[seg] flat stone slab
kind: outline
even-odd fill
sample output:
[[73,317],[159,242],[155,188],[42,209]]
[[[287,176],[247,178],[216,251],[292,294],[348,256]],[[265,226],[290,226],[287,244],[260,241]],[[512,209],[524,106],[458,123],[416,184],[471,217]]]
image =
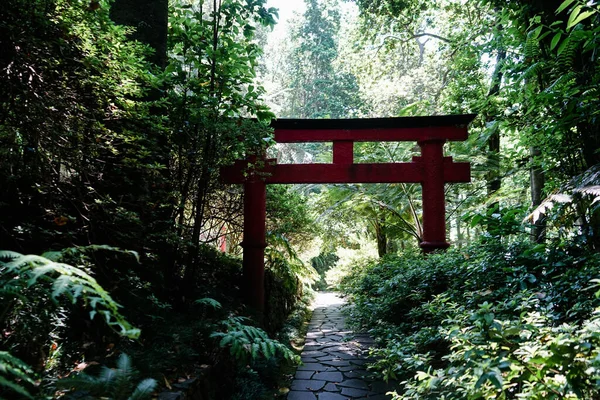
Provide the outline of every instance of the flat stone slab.
[[306,363],[304,364],[299,366],[297,370],[298,371],[324,371],[328,368],[324,365],[319,363]]
[[318,400],[348,400],[348,397],[340,395],[340,394],[328,392],[318,393]]
[[366,382],[360,379],[349,379],[338,383],[339,386],[353,388],[369,390],[367,385]]
[[321,380],[332,382],[341,382],[344,378],[341,372],[317,372],[312,378],[312,379]]
[[324,387],[326,383],[325,381],[315,380],[314,379],[306,380],[295,379],[292,383],[291,390],[298,391],[305,391],[307,390],[312,391],[316,391]]
[[317,358],[318,362],[327,361],[332,361],[337,359],[333,356],[328,355],[326,356]]
[[356,398],[357,397],[364,397],[368,395],[370,391],[361,389],[343,387],[341,393],[344,396],[352,397]]
[[332,361],[324,360],[323,361],[319,360],[322,364],[334,367],[342,367],[351,365],[348,361],[340,360],[330,360]]
[[344,376],[347,378],[352,379],[365,379],[367,376],[367,371],[363,370],[351,370],[353,371],[344,372]]
[[295,379],[310,379],[315,372],[313,371],[297,371],[295,375]]
[[339,358],[346,360],[352,360],[356,358],[356,356],[355,355],[336,351],[337,352],[332,352],[328,353],[331,354]]
[[301,357],[308,357],[315,358],[319,357],[328,356],[328,353],[327,353],[320,351],[313,350],[311,351],[304,351],[301,353]]
[[287,400],[317,400],[317,398],[312,392],[300,391],[290,391],[287,396]]

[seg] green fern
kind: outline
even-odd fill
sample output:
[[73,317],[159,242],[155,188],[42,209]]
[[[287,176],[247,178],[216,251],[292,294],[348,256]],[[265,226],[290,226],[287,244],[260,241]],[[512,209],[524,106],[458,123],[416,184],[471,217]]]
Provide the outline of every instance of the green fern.
[[[53,301],[58,302],[59,298],[66,298],[73,303],[82,300],[91,310],[89,315],[92,320],[96,314],[101,315],[109,326],[123,336],[131,338],[138,338],[140,331],[132,327],[119,312],[120,307],[98,283],[95,279],[81,269],[70,265],[57,262],[43,256],[31,255],[24,255],[12,251],[0,250],[0,322],[1,326],[17,302],[29,302],[27,289],[34,286],[42,288]],[[32,397],[20,383],[34,384],[32,378],[33,372],[29,366],[7,352],[0,352],[0,387],[25,397]],[[123,371],[129,370],[127,359],[123,359],[119,368]],[[44,253],[49,257],[59,260],[59,255],[55,253]],[[146,392],[143,385],[135,396],[139,396]],[[107,380],[112,373],[104,370]],[[124,385],[123,381],[118,381],[117,385]]]
[[535,58],[539,56],[541,51],[540,48],[539,28],[528,33],[524,46],[524,54],[526,58]]
[[31,395],[22,384],[23,383],[33,385],[34,383],[33,378],[32,380],[33,373],[32,369],[24,362],[5,351],[0,351],[0,387],[4,388],[23,397],[29,398],[33,398]]
[[275,340],[269,338],[266,332],[259,328],[245,324],[249,320],[244,317],[232,317],[222,322],[225,332],[215,332],[211,334],[211,338],[220,338],[219,345],[222,348],[229,348],[231,356],[241,365],[252,364],[261,359],[271,359],[279,356],[294,363],[298,363],[300,358],[283,344]]
[[558,57],[557,61],[561,69],[566,70],[572,69],[574,65],[576,60],[578,47],[580,46],[580,43],[571,36],[569,36],[559,45],[557,52]]
[[[61,297],[65,297],[75,304],[80,298],[91,310],[89,315],[92,320],[97,313],[102,316],[107,324],[121,335],[131,338],[139,338],[140,330],[132,327],[119,312],[120,305],[113,300],[106,290],[101,287],[94,278],[81,269],[70,265],[56,262],[44,257],[35,255],[22,255],[18,253],[7,251],[0,251],[0,258],[0,265],[0,299],[10,308],[10,301],[19,298],[26,300],[23,295],[24,290],[34,285],[46,282],[51,288],[49,295],[55,302]],[[5,309],[0,316],[5,315],[7,310]]]
[[216,310],[217,309],[221,309],[222,307],[221,303],[211,298],[202,298],[195,301],[196,304],[204,305],[209,306]]
[[78,374],[77,376],[62,380],[58,382],[58,386],[72,390],[85,391],[89,392],[91,396],[117,400],[141,400],[150,398],[152,393],[157,386],[157,382],[153,379],[144,379],[135,386],[135,381],[138,375],[137,371],[133,368],[130,357],[122,353],[117,361],[117,366],[113,369],[103,366],[98,376],[96,377],[83,373]]

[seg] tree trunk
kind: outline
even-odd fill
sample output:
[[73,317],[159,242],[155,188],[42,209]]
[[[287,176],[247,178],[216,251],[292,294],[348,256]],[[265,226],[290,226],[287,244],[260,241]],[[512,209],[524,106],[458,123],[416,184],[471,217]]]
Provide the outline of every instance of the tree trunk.
[[385,221],[385,217],[381,215],[375,215],[375,226],[377,242],[378,254],[380,258],[384,257],[387,253],[387,236],[384,229]]
[[[542,193],[545,183],[545,175],[543,170],[539,164],[536,164],[536,160],[541,154],[539,147],[530,147],[530,161],[531,165],[530,174],[530,182],[532,205],[534,209],[540,205],[542,201]],[[544,216],[541,216],[533,225],[531,231],[531,240],[536,243],[544,243],[546,238],[546,220]]]
[[457,242],[458,248],[461,248],[463,243],[463,236],[461,228],[461,219],[460,214],[457,212],[455,213],[456,217],[455,221],[456,225]]
[[[488,139],[488,163],[487,186],[487,193],[489,197],[501,188],[500,167],[499,157],[500,151],[500,131],[497,127]],[[496,66],[492,78],[492,83],[487,97],[497,96],[500,92],[503,73],[502,69],[504,61],[506,58],[506,51],[503,49],[499,49],[496,60]],[[492,122],[496,115],[488,116],[488,122]],[[493,208],[497,206],[496,201],[489,206]]]

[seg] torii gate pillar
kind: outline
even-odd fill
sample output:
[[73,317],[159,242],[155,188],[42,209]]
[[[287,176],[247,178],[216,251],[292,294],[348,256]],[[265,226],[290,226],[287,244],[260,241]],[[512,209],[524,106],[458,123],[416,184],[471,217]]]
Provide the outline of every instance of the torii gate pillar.
[[444,168],[443,146],[446,140],[427,140],[417,142],[421,149],[421,157],[415,157],[412,161],[420,161],[423,166],[422,194],[423,208],[423,237],[420,246],[426,254],[438,250],[443,250],[448,248],[449,244],[446,240],[445,205],[444,182]]
[[253,171],[250,176],[244,184],[244,219],[243,240],[242,244],[243,252],[243,295],[247,300],[249,306],[262,313],[265,304],[264,293],[264,254],[266,246],[266,182],[258,176]]

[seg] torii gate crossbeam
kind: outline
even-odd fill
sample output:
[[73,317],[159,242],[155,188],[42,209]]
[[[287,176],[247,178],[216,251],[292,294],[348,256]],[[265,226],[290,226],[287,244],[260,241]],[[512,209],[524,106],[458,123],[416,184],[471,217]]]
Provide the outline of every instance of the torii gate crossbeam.
[[[244,292],[248,304],[259,311],[264,310],[264,250],[266,246],[266,184],[331,183],[421,183],[423,195],[423,241],[419,244],[425,253],[449,247],[446,238],[444,185],[448,183],[470,182],[470,163],[454,163],[451,157],[443,157],[443,147],[446,141],[465,141],[468,136],[467,126],[476,115],[452,115],[447,116],[336,120],[332,119],[309,120],[281,119],[271,123],[276,141],[280,143],[319,142],[333,142],[333,164],[278,164],[272,159],[258,159],[255,155],[238,161],[232,166],[221,168],[221,178],[226,183],[244,183],[244,221],[243,258]],[[365,141],[416,141],[421,150],[421,157],[414,157],[411,163],[353,164],[353,143]],[[249,168],[251,164],[262,164],[260,168]]]

